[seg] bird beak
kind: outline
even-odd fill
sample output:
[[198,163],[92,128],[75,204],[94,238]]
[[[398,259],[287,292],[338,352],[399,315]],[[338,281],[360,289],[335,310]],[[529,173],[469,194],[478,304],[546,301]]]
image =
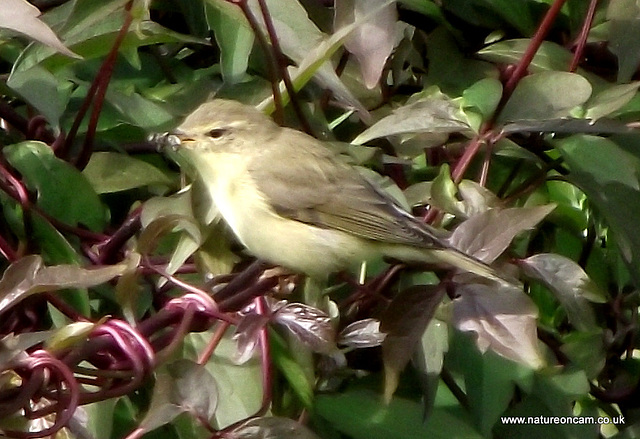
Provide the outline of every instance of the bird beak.
[[155,144],[158,150],[161,151],[168,148],[175,151],[180,147],[183,141],[193,140],[183,132],[177,129],[171,132],[157,133],[152,134],[148,137],[148,141],[153,144]]

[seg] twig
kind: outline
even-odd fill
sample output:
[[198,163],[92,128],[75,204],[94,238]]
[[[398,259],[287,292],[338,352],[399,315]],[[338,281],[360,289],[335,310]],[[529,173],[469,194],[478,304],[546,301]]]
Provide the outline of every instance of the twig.
[[276,31],[265,1],[266,0],[258,0],[258,2],[273,49],[273,54],[282,79],[289,95],[291,103],[298,118],[305,132],[311,135],[313,134],[311,127],[301,107],[294,87],[287,69],[287,63],[280,46]]
[[594,17],[596,8],[599,0],[590,0],[589,7],[580,33],[577,39],[577,42],[573,57],[569,69],[570,72],[575,72],[579,64],[582,57],[590,29],[593,22]]
[[267,58],[267,68],[270,79],[275,108],[274,119],[279,124],[283,124],[284,120],[284,113],[282,105],[282,99],[279,88],[279,80],[277,62],[273,53],[265,37],[255,16],[248,5],[247,0],[226,0],[232,3],[236,4],[240,7],[255,35],[262,49],[264,54]]

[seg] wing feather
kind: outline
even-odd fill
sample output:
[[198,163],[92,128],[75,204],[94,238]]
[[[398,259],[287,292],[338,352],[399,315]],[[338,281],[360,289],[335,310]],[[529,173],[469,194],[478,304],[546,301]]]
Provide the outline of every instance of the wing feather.
[[[311,138],[296,131],[284,129],[281,137],[292,143],[298,140],[293,151],[275,147],[266,149],[249,164],[249,171],[260,189],[266,196],[275,211],[281,215],[298,221],[324,228],[340,230],[363,238],[382,242],[426,246],[446,247],[443,243],[445,232],[432,228],[416,219],[402,208],[389,196],[359,173],[356,169],[344,163],[320,142],[309,144]],[[301,156],[292,158],[292,154]]]

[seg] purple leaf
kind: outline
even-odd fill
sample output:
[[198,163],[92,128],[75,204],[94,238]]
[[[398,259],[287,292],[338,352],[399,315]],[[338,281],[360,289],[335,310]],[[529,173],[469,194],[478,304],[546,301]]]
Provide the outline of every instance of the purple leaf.
[[341,331],[338,337],[338,344],[353,348],[366,348],[378,346],[384,341],[386,334],[380,331],[380,321],[372,318],[368,318],[351,323]]
[[273,321],[285,327],[289,330],[303,343],[316,352],[327,353],[335,350],[335,332],[330,322],[329,316],[319,309],[300,303],[292,303],[284,306],[274,313],[273,317]]
[[508,285],[502,285],[493,282],[489,285],[473,283],[459,285],[458,292],[461,296],[454,300],[454,323],[459,330],[466,332],[474,332],[477,336],[476,342],[479,349],[483,352],[490,348],[495,352],[507,358],[527,365],[533,368],[539,368],[544,364],[538,346],[536,321],[537,309],[529,297],[519,289]]
[[[354,55],[358,61],[366,87],[370,89],[374,88],[380,79],[385,64],[394,47],[395,38],[394,37],[397,18],[397,11],[395,3],[384,7],[380,11],[356,28],[346,39],[344,43],[346,49]],[[385,0],[335,0],[335,12],[334,29],[339,29],[370,13],[385,3],[389,3]]]
[[537,224],[554,209],[556,205],[546,205],[526,208],[492,209],[474,216],[460,224],[450,236],[449,241],[452,246],[487,263],[491,263],[503,253],[518,234],[533,227]]

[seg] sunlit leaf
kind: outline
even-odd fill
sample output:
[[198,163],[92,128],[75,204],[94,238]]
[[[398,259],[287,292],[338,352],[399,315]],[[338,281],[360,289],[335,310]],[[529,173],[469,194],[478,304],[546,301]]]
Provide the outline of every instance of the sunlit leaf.
[[[300,89],[314,77],[322,86],[332,90],[336,98],[366,116],[367,112],[357,99],[338,77],[331,65],[327,62],[343,43],[345,37],[363,21],[373,17],[369,14],[353,24],[344,28],[330,36],[323,33],[308,16],[306,10],[296,1],[287,2],[268,0],[266,3],[282,48],[283,52],[297,63],[298,68],[292,70],[291,78],[295,88]],[[261,12],[256,0],[252,0],[249,5],[256,16],[261,17]],[[389,4],[394,0],[388,0]]]
[[554,209],[556,205],[548,205],[526,208],[491,209],[483,213],[473,216],[459,225],[450,236],[449,241],[456,248],[474,256],[484,262],[491,263],[507,249],[511,242],[519,233],[532,228],[537,224]]
[[[379,80],[386,62],[394,47],[395,27],[397,19],[397,12],[395,4],[388,4],[351,33],[344,42],[345,48],[355,56],[360,66],[365,85],[369,88],[375,87]],[[335,10],[334,29],[338,29],[377,9],[382,4],[389,3],[385,0],[337,0],[335,4]]]
[[53,352],[67,349],[79,342],[85,340],[97,325],[96,323],[88,322],[73,322],[55,331],[55,332],[46,342],[47,349]]
[[539,368],[545,364],[538,347],[537,332],[537,309],[529,297],[520,290],[511,286],[494,284],[490,285],[472,284],[461,284],[458,290],[459,297],[454,300],[454,320],[456,327],[462,331],[475,333],[477,346],[484,353],[488,348],[507,358],[524,364],[534,368]]
[[24,0],[3,0],[2,8],[0,8],[0,28],[4,28],[19,32],[34,40],[46,45],[67,56],[75,58],[79,58],[79,56],[70,50],[62,43],[49,26],[39,19],[40,11],[34,6]]
[[108,152],[95,152],[92,156],[83,173],[98,194],[106,193],[117,192],[139,187],[153,185],[161,185],[168,186],[172,183],[167,175],[151,164],[124,154]]
[[439,95],[431,97],[427,97],[395,109],[392,114],[380,120],[357,136],[351,143],[361,144],[380,137],[410,133],[429,132],[439,132],[448,133],[464,131],[470,131],[470,127],[461,109],[444,95]]
[[[215,351],[209,360],[204,366],[216,382],[217,392],[221,396],[217,402],[217,407],[212,421],[221,428],[225,427],[233,423],[254,415],[260,407],[262,397],[261,370],[260,361],[255,357],[245,363],[238,365],[234,360],[237,354],[237,345],[231,338],[231,331],[228,331],[216,347]],[[185,339],[183,356],[196,361],[208,346],[217,328],[201,333],[190,333]]]
[[126,264],[120,264],[95,268],[84,268],[74,265],[45,266],[40,255],[28,255],[13,263],[6,269],[0,281],[0,311],[3,311],[32,294],[69,288],[85,288],[94,286],[104,283],[121,274],[126,270]]

